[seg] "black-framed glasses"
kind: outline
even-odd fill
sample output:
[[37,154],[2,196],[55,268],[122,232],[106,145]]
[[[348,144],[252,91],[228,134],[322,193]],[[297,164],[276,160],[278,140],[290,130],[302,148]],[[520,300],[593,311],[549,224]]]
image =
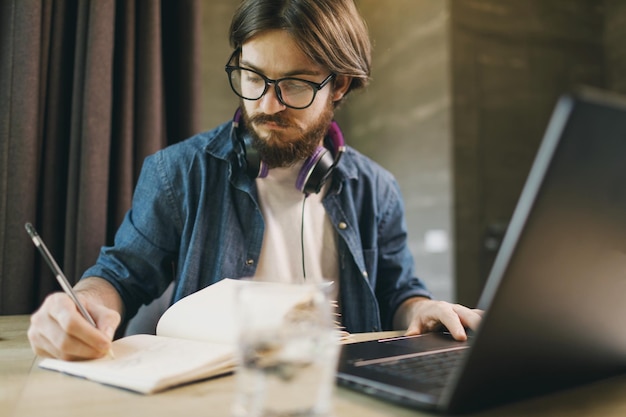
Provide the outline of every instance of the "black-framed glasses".
[[310,106],[313,102],[318,91],[328,84],[337,75],[332,73],[319,83],[292,77],[287,77],[274,80],[255,70],[244,68],[238,66],[230,65],[231,61],[240,50],[238,48],[231,56],[225,68],[229,78],[230,85],[233,91],[240,97],[247,100],[258,100],[264,96],[269,88],[270,84],[274,85],[276,95],[279,101],[284,105],[290,108],[297,109],[304,109]]

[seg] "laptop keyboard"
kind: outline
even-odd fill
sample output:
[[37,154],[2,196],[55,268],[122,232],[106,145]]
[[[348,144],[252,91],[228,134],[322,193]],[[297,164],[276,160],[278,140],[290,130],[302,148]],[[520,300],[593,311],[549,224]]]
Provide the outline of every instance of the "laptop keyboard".
[[395,360],[377,363],[371,363],[366,366],[369,370],[378,372],[399,378],[416,382],[430,386],[434,388],[440,388],[444,387],[452,371],[458,366],[463,354],[464,349],[458,349],[439,352],[431,354],[400,358]]

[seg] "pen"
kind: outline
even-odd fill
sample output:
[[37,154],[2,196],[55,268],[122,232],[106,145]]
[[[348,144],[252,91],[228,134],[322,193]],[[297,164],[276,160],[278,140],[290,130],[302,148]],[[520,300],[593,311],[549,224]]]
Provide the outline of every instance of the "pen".
[[[42,255],[44,259],[55,275],[56,278],[63,290],[72,300],[82,315],[93,327],[97,327],[95,322],[91,316],[78,299],[71,285],[51,254],[45,244],[36,231],[32,224],[26,222],[25,226],[26,230],[34,243]],[[111,348],[108,353],[112,359],[114,356]]]

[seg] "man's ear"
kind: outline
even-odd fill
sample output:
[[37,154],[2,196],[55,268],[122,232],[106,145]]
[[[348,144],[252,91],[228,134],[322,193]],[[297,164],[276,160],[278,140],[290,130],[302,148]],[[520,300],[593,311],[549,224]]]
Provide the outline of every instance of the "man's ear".
[[335,79],[333,85],[334,86],[333,93],[333,101],[336,102],[341,100],[348,90],[352,80],[352,78],[348,76],[342,75],[337,75]]

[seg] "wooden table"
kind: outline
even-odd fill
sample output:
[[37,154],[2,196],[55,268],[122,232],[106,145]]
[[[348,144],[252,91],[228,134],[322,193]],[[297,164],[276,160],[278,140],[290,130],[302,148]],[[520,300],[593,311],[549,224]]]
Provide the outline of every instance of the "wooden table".
[[[22,417],[31,416],[42,417],[82,417],[145,416],[158,417],[229,416],[234,386],[234,377],[228,376],[191,384],[155,395],[145,396],[38,368],[36,358],[30,349],[26,335],[28,316],[0,316],[0,416]],[[573,417],[584,416],[621,417],[626,416],[626,376],[625,376],[546,396],[483,411],[472,415],[490,417],[564,416]],[[335,417],[351,417],[426,416],[430,414],[401,407],[354,392],[338,386],[335,391],[334,403]]]
[[0,316],[0,416],[11,416],[15,405],[20,397],[28,379],[30,371],[35,361],[35,356],[30,348],[26,333],[29,323],[29,316]]

